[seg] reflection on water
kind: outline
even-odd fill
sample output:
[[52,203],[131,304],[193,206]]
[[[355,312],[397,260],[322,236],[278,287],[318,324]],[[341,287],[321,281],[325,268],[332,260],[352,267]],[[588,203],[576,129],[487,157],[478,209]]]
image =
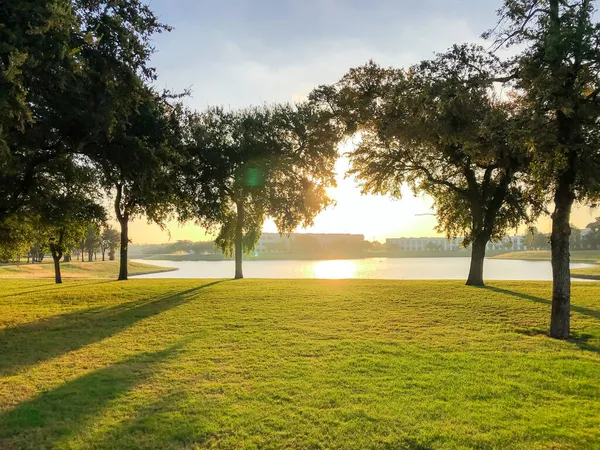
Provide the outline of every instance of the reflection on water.
[[[286,261],[244,261],[244,277],[251,278],[319,278],[328,279],[351,278],[376,279],[454,279],[465,280],[468,274],[470,257],[449,257],[447,258],[374,258],[350,260],[303,261],[290,260]],[[492,259],[486,259],[483,276],[488,280],[551,280],[552,274],[550,261],[527,261]],[[145,275],[140,278],[231,278],[234,274],[234,261],[142,261],[166,267],[176,267],[179,271]],[[574,263],[571,268],[590,267],[590,265]]]
[[332,279],[355,278],[355,273],[357,269],[356,262],[349,260],[330,260],[326,261],[320,261],[312,263],[311,268],[315,278],[328,279]]

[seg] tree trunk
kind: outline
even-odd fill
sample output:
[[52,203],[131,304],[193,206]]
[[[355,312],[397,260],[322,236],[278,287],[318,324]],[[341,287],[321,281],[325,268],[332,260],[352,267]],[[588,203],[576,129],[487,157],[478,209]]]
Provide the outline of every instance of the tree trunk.
[[119,219],[121,229],[120,252],[120,262],[119,275],[118,280],[128,280],[128,241],[129,243],[128,234],[128,218],[126,214]]
[[62,280],[60,264],[60,260],[63,255],[63,251],[64,231],[61,230],[59,236],[58,243],[53,241],[50,245],[51,254],[53,259],[54,264],[55,276],[55,284],[62,284]]
[[55,273],[55,283],[58,284],[62,284],[62,280],[60,264],[60,260],[61,256],[57,255],[53,252],[54,269]]
[[470,265],[470,269],[466,285],[471,286],[484,286],[483,275],[483,270],[486,247],[488,240],[485,236],[478,235],[473,242],[472,247],[472,251]]
[[244,209],[243,202],[236,202],[237,210],[237,214],[235,236],[235,279],[242,279],[243,277],[242,265],[243,249],[243,236],[244,214]]
[[570,218],[574,195],[571,191],[572,187],[567,176],[562,176],[555,194],[555,208],[552,218],[551,250],[552,256],[553,288],[550,334],[552,338],[564,339],[569,337],[570,331],[570,259],[569,244],[571,231]]
[[101,254],[102,252],[102,261],[105,261],[105,257],[106,249],[102,249]]

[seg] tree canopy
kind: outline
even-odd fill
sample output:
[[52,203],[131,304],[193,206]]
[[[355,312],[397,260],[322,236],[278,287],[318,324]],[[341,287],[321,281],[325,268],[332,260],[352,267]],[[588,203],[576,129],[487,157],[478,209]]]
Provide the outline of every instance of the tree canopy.
[[216,244],[227,253],[236,252],[236,278],[242,278],[241,262],[243,253],[252,250],[260,235],[266,218],[272,218],[281,233],[289,233],[297,227],[310,225],[317,214],[331,202],[325,189],[335,184],[334,167],[340,135],[337,127],[327,114],[308,103],[293,105],[280,105],[232,111],[214,108],[193,116],[190,123],[190,143],[187,156],[186,189],[190,194],[188,212],[182,216],[193,217],[209,227],[219,226]]
[[529,122],[524,124],[523,131],[531,145],[533,158],[532,173],[539,188],[549,194],[549,200],[555,204],[552,216],[553,310],[551,324],[551,336],[561,338],[569,337],[570,327],[570,270],[569,259],[570,217],[573,204],[577,201],[595,205],[600,197],[600,153],[600,132],[598,125],[600,113],[600,24],[593,22],[595,7],[591,0],[506,0],[500,12],[500,26],[485,35],[495,39],[496,47],[519,45],[523,49],[507,65],[507,72],[531,113]]
[[483,285],[483,260],[488,240],[503,238],[508,228],[516,228],[520,223],[531,219],[533,199],[524,184],[530,157],[517,131],[524,118],[519,105],[496,95],[492,75],[500,63],[497,58],[478,47],[464,45],[455,47],[433,60],[425,61],[408,69],[383,68],[372,62],[352,70],[337,85],[320,87],[311,95],[329,106],[346,126],[347,133],[359,137],[356,149],[348,153],[351,164],[350,174],[356,175],[364,193],[388,194],[398,198],[402,196],[402,185],[409,185],[415,194],[429,194],[434,200],[439,230],[445,232],[449,238],[465,237],[464,243],[473,245],[472,264],[467,284]]

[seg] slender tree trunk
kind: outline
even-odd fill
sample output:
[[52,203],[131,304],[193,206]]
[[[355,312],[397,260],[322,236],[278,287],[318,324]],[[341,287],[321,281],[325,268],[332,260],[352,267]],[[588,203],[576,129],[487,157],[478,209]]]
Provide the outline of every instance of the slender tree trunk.
[[120,218],[119,220],[121,228],[120,255],[120,262],[119,275],[118,280],[128,280],[128,244],[129,240],[128,235],[128,219],[126,215]]
[[466,285],[471,286],[484,286],[483,275],[483,270],[486,248],[487,243],[489,239],[484,236],[478,235],[473,242],[470,265],[470,269]]
[[564,339],[569,337],[570,331],[570,260],[569,243],[571,231],[570,222],[570,217],[574,196],[568,174],[565,174],[560,180],[555,193],[555,208],[552,218],[551,250],[552,256],[553,288],[550,334],[552,338]]
[[63,251],[64,231],[61,230],[59,236],[58,243],[54,242],[51,243],[50,248],[54,264],[55,276],[55,284],[62,284],[62,280],[60,264],[60,260],[63,255]]
[[123,191],[122,184],[118,183],[116,185],[116,195],[114,205],[116,216],[120,224],[121,229],[120,242],[120,259],[118,280],[123,281],[128,279],[128,245],[129,241],[128,234],[128,226],[129,214],[126,208],[122,208],[122,197]]
[[105,256],[106,250],[104,249],[102,249],[102,261],[105,261]]
[[62,257],[53,253],[54,268],[55,274],[55,283],[58,284],[62,284],[62,280],[60,264],[60,258]]
[[244,206],[242,201],[236,202],[237,210],[237,217],[235,235],[235,279],[242,279],[243,277],[242,265],[243,249],[243,236],[244,214]]

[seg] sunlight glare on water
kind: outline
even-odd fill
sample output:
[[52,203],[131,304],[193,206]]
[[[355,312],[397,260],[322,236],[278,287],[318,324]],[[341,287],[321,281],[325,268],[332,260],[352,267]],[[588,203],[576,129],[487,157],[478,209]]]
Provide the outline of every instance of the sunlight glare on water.
[[[446,279],[465,280],[469,270],[470,257],[442,257],[440,258],[372,258],[349,260],[300,260],[244,261],[243,268],[245,278],[309,278],[332,279],[352,278],[371,279]],[[484,267],[485,280],[552,280],[552,275],[550,261],[533,261],[486,259]],[[161,261],[155,260],[150,262],[159,266],[177,268],[177,271],[143,275],[139,278],[229,278],[234,276],[234,261]],[[571,268],[592,267],[588,264],[571,263]]]
[[311,266],[314,278],[331,279],[354,278],[357,267],[353,261],[347,260],[331,260],[327,261],[322,261],[316,262]]

